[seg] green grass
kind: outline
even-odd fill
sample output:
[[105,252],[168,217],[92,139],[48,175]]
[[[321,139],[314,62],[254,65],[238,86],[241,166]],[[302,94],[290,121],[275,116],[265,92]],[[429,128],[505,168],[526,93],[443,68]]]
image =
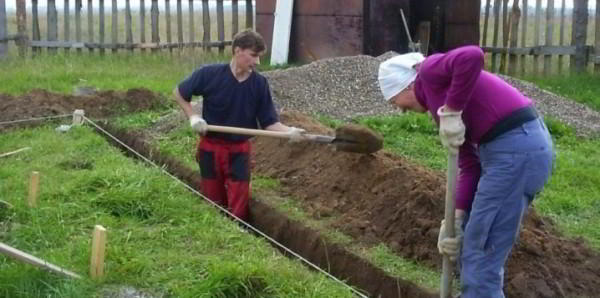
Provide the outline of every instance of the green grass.
[[[54,131],[55,125],[0,134],[0,153],[29,145],[32,150],[0,160],[0,198],[15,206],[10,210],[4,210],[0,215],[2,231],[0,241],[83,275],[83,280],[68,280],[5,257],[0,257],[0,297],[92,297],[108,285],[128,285],[153,293],[165,294],[174,297],[350,297],[348,290],[321,275],[312,272],[295,260],[290,260],[277,252],[263,240],[240,231],[235,224],[225,218],[217,211],[155,168],[125,157],[88,127],[78,127],[61,134]],[[87,276],[90,253],[92,228],[99,223],[107,229],[106,274],[102,280],[91,280]],[[33,209],[25,206],[30,173],[33,169],[41,173],[38,207]]]
[[578,102],[582,103],[595,110],[600,112],[600,74],[570,74],[572,75],[552,76],[543,76],[535,77],[533,76],[525,77],[525,79],[534,83],[541,88],[546,89],[560,95],[573,99]]

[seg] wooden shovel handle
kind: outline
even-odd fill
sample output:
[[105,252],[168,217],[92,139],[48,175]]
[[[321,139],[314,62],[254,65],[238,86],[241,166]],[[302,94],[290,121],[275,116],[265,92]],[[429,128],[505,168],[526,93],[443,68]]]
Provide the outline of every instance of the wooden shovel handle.
[[285,132],[273,131],[257,129],[253,129],[233,127],[212,125],[207,125],[207,130],[213,132],[225,133],[245,135],[254,136],[265,136],[270,137],[285,138],[289,139],[290,135]]

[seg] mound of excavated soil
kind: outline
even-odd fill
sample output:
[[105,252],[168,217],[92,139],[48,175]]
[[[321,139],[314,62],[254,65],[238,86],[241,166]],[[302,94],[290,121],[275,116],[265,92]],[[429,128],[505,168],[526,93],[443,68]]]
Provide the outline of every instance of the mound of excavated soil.
[[[434,268],[440,268],[441,260],[436,247],[439,223],[443,216],[445,179],[444,174],[423,168],[397,156],[381,151],[371,155],[337,152],[328,146],[305,143],[289,145],[284,141],[258,137],[254,143],[254,153],[257,163],[255,171],[260,174],[278,178],[290,196],[301,201],[307,211],[315,218],[333,217],[332,226],[349,234],[359,241],[369,244],[385,243],[400,255],[417,260]],[[559,235],[551,225],[533,212],[527,218],[519,241],[509,260],[506,272],[505,290],[508,297],[529,297],[596,296],[600,278],[600,256],[586,247],[582,241],[567,239]],[[333,132],[307,116],[292,112],[282,114],[282,121],[315,132],[333,134]]]
[[[0,122],[28,119],[38,117],[44,117],[67,114],[71,114],[76,109],[83,109],[86,116],[93,118],[102,118],[110,116],[125,114],[144,110],[157,108],[165,104],[165,99],[146,89],[131,89],[125,92],[113,91],[102,91],[87,95],[79,96],[58,94],[49,92],[45,90],[37,89],[23,95],[15,96],[0,94]],[[11,126],[9,125],[1,125],[0,131]]]

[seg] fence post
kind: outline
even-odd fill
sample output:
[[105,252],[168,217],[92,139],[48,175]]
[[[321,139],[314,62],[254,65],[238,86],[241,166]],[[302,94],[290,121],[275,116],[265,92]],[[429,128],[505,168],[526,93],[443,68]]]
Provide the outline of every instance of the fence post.
[[572,37],[571,45],[575,47],[575,55],[570,56],[570,68],[572,72],[583,72],[585,69],[587,57],[586,43],[588,19],[588,0],[574,0],[573,18]]
[[[76,42],[80,42],[82,41],[81,36],[81,18],[82,0],[76,0],[75,3],[75,26],[76,26],[75,30]],[[81,48],[78,48],[76,52],[81,53]]]
[[[493,48],[497,48],[498,42],[498,32],[499,28],[500,12],[500,0],[495,0],[494,3],[493,11],[494,15],[494,24],[493,39],[492,44]],[[492,53],[491,73],[492,72],[496,72],[496,65],[497,55],[496,53]]]
[[[526,46],[527,48],[527,34],[528,30],[527,26],[528,16],[528,2],[527,0],[523,0],[522,11],[522,18],[523,16],[521,35],[521,47],[525,48]],[[520,68],[521,75],[524,75],[526,71],[527,57],[527,55],[521,55],[520,62],[521,63]]]
[[239,32],[239,24],[238,17],[239,19],[238,13],[239,15],[238,8],[238,0],[232,0],[232,4],[231,2],[232,8],[232,37]]
[[600,74],[600,1],[597,0],[596,3],[595,20],[594,18],[595,24],[595,45],[594,49],[595,49],[594,67],[594,71],[596,74]]
[[171,48],[172,38],[171,18],[170,4],[170,0],[165,0],[165,5],[166,25],[166,34],[167,42],[169,45],[169,51],[172,52],[172,46]]
[[[541,23],[540,25],[541,15],[541,0],[537,0],[536,3],[535,15],[534,26],[534,46],[539,48],[540,44],[540,29]],[[533,61],[533,73],[534,75],[538,75],[539,71],[539,54],[534,54]]]
[[6,11],[5,0],[0,0],[0,58],[3,58],[7,53],[8,45],[8,41],[4,40],[7,36],[7,26]]
[[188,14],[189,22],[189,42],[192,43],[195,41],[195,32],[194,17],[194,13],[193,0],[190,0],[189,3],[189,16]]
[[[93,13],[92,0],[88,0],[87,8],[88,22],[88,42],[90,43],[94,43],[94,36],[93,23],[94,25],[93,17]],[[93,52],[94,47],[90,47],[88,51]]]
[[[145,4],[144,0],[140,0],[140,43],[143,44],[146,42],[145,35]],[[143,52],[146,50],[142,47],[140,50]]]
[[502,11],[503,9],[502,20],[502,43],[503,51],[501,55],[501,60],[499,69],[499,73],[506,73],[507,65],[507,57],[509,44],[510,26],[510,13],[508,10],[508,4],[509,0],[503,0],[503,4]]
[[[554,0],[548,0],[546,10],[546,27],[545,46],[553,46],[553,40],[554,26],[553,28],[554,20]],[[544,57],[544,65],[543,72],[545,76],[551,74],[552,66],[551,62],[552,56],[551,54],[546,54]]]
[[129,48],[132,54],[134,50],[132,44],[133,46],[133,39],[132,22],[132,18],[130,0],[126,0],[125,22],[126,38],[126,42],[130,48]]
[[482,42],[481,40],[482,47],[485,47],[487,44],[487,35],[489,19],[490,8],[491,4],[491,0],[486,0],[485,9],[484,20],[484,24],[482,38]]
[[223,0],[217,0],[217,23],[218,35],[218,39],[220,43],[218,49],[218,50],[221,55],[224,51],[225,46],[224,45],[225,36],[224,17],[224,13]]
[[207,45],[210,41],[211,29],[209,7],[208,0],[204,0],[202,1],[203,23],[203,36],[204,50],[209,52],[211,48]]
[[[158,0],[152,0],[151,11],[151,24],[152,30],[151,34],[152,42],[156,44],[157,46],[160,42],[159,33],[159,13]],[[153,48],[153,52],[159,51],[158,50],[158,48]]]
[[117,44],[118,46],[118,15],[117,0],[112,0],[112,22],[111,20],[112,26],[111,24],[112,33],[111,31],[112,37],[111,36],[112,43],[112,52],[115,53],[118,51]]
[[253,29],[253,5],[252,0],[246,0],[246,28]]
[[[64,16],[64,26],[63,30],[64,34],[64,39],[66,42],[70,42],[70,9],[69,0],[64,0],[64,8],[63,12]],[[67,53],[70,51],[70,47],[65,47],[64,51]]]
[[183,19],[182,12],[182,0],[177,0],[177,27],[178,41],[180,53],[181,53],[181,49],[183,46],[184,39],[183,38],[183,22],[182,17]]
[[[519,7],[519,0],[515,0],[513,4],[512,11],[510,18],[511,27],[510,32],[510,48],[517,48],[518,34],[518,30],[519,22],[521,14],[521,11]],[[517,59],[517,55],[513,53],[509,53],[509,57],[508,74],[512,76],[516,75]]]
[[[32,0],[32,40],[35,41],[39,41],[40,39],[40,30],[38,12],[38,0]],[[42,51],[39,47],[32,47],[32,56],[34,56]]]
[[19,53],[20,57],[25,57],[27,50],[27,30],[26,26],[27,22],[26,13],[26,4],[25,0],[17,0],[16,4],[17,12],[17,23],[19,38],[17,41],[17,44],[19,49]]
[[[55,2],[55,0],[48,0],[47,5],[47,41],[57,41],[58,37],[58,27],[57,12]],[[57,48],[53,47],[49,47],[47,52],[54,54],[57,52]]]
[[[559,43],[560,46],[563,46],[564,44],[565,20],[565,16],[566,0],[562,0],[561,13],[560,22]],[[558,74],[562,73],[563,67],[563,55],[559,55],[558,58]]]
[[100,54],[103,55],[105,54],[105,47],[104,49],[105,43],[105,13],[104,0],[99,0],[99,38]]

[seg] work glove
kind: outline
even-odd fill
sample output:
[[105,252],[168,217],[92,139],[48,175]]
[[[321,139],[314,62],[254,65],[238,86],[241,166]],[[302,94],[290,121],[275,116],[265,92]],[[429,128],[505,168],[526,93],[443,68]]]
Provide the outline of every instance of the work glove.
[[207,124],[205,120],[197,114],[192,114],[189,119],[192,129],[199,133],[201,135],[205,135],[207,131]]
[[446,231],[445,220],[441,220],[441,225],[439,233],[437,246],[440,254],[447,255],[449,256],[451,261],[455,261],[459,254],[463,238],[464,233],[462,228],[463,220],[462,216],[455,218],[455,237],[448,237]]
[[290,127],[290,129],[286,132],[288,133],[290,142],[293,143],[299,142],[305,139],[306,138],[302,135],[305,133],[305,130],[301,128],[294,127]]
[[454,154],[458,154],[458,148],[464,143],[465,127],[461,117],[462,111],[449,111],[445,105],[440,107],[437,111],[440,121],[439,135],[442,143],[450,152]]

